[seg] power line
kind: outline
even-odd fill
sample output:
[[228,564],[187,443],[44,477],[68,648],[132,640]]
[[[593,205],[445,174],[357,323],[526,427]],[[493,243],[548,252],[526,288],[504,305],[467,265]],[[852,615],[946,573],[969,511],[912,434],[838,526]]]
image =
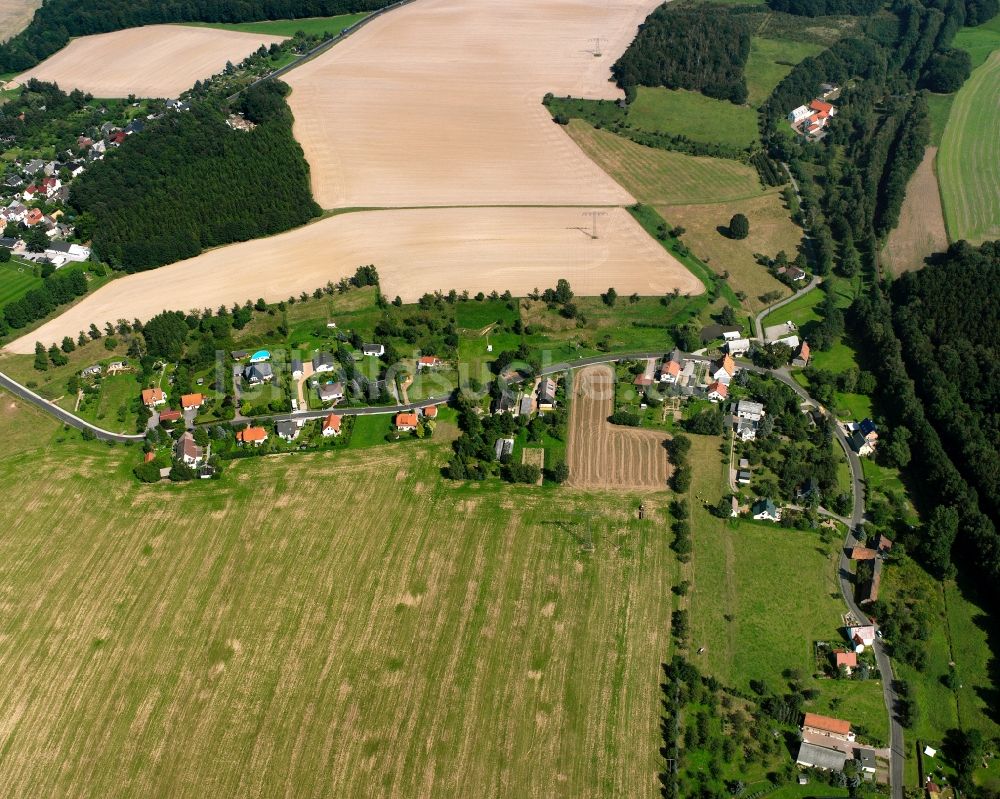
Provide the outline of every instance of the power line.
[[591,217],[592,222],[591,239],[598,239],[597,224],[597,219],[598,217],[607,215],[605,211],[593,210],[584,212],[583,215]]

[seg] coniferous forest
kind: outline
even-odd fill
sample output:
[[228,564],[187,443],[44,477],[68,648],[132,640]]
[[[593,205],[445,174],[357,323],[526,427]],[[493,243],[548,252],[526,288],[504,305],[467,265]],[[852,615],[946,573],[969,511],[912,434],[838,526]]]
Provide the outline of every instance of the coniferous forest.
[[645,21],[630,46],[613,67],[612,72],[619,86],[627,90],[639,85],[696,90],[708,96],[741,104],[747,100],[747,89],[743,72],[750,50],[750,33],[745,23],[739,16],[721,12],[710,5],[691,8],[673,9],[665,5],[656,9]]
[[66,45],[71,37],[107,32],[145,25],[178,22],[217,22],[230,23],[276,19],[317,17],[376,10],[390,4],[394,0],[126,0],[46,0],[26,29],[0,46],[0,72],[19,72],[34,66]]
[[199,103],[189,112],[168,113],[150,126],[141,136],[130,136],[119,149],[94,165],[73,184],[70,202],[81,215],[78,225],[93,236],[93,246],[97,256],[116,268],[131,272],[142,271],[198,255],[203,249],[269,235],[304,224],[320,212],[311,195],[308,165],[292,131],[292,116],[284,100],[288,85],[272,79],[245,92],[240,110],[258,126],[249,132],[230,129],[219,111]]

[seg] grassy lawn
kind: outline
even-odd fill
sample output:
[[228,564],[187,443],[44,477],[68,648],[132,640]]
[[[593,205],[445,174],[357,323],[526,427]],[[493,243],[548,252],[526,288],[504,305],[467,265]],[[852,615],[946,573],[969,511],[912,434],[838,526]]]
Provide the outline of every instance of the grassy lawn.
[[[4,397],[0,407],[5,456],[0,462],[0,488],[18,510],[0,536],[0,578],[10,590],[0,630],[7,644],[0,655],[6,673],[20,676],[0,691],[0,709],[12,725],[0,774],[9,794],[151,796],[256,795],[284,786],[297,796],[423,795],[470,796],[496,784],[521,797],[658,796],[660,664],[667,655],[673,566],[661,509],[636,520],[634,497],[561,491],[556,504],[549,489],[454,484],[438,478],[449,448],[437,442],[248,459],[231,463],[220,481],[143,486],[130,475],[139,450],[82,441],[47,418]],[[595,551],[583,553],[572,524],[587,517]]]
[[35,276],[34,265],[13,258],[10,262],[0,264],[0,308],[13,301],[21,298],[29,291],[42,285],[42,279]]
[[995,51],[982,65],[977,68],[956,95],[936,160],[946,226],[949,239],[965,239],[974,244],[1000,236],[1000,106],[1000,51]]
[[973,69],[981,66],[994,51],[1000,48],[1000,14],[978,26],[959,29],[953,40],[952,47],[963,49],[970,53]]
[[[136,432],[135,425],[136,415],[132,409],[133,401],[139,394],[141,388],[134,373],[103,376],[100,381],[100,392],[92,399],[86,395],[79,408],[78,415],[108,430],[130,434]],[[66,402],[59,403],[71,411],[75,402],[75,397],[67,395]]]
[[350,443],[352,449],[364,448],[379,444],[385,443],[385,436],[393,431],[394,414],[374,414],[355,416]]
[[628,108],[628,120],[633,126],[644,130],[665,132],[675,135],[682,135],[692,140],[713,144],[721,144],[736,148],[752,147],[760,141],[755,110],[747,106],[739,106],[727,101],[714,99],[693,91],[643,87],[639,86],[635,100]]
[[511,310],[507,303],[501,300],[483,300],[482,302],[474,301],[459,303],[456,308],[456,326],[465,331],[480,331],[487,327],[498,323],[505,324],[513,321],[518,315],[517,310]]
[[751,50],[745,69],[745,75],[749,95],[748,102],[754,106],[759,106],[794,66],[808,56],[816,55],[825,48],[818,44],[786,39],[773,39],[755,36],[751,40]]
[[204,23],[196,22],[182,24],[275,36],[293,37],[299,30],[311,35],[322,35],[327,32],[337,34],[344,28],[355,24],[368,15],[364,12],[326,17],[316,17],[241,23]]
[[[681,225],[686,231],[681,239],[718,274],[729,273],[729,283],[735,291],[741,291],[748,295],[742,306],[754,314],[764,307],[758,297],[776,290],[786,296],[791,292],[754,259],[754,253],[762,253],[773,257],[783,249],[791,259],[796,256],[803,231],[792,222],[779,191],[772,189],[758,197],[718,204],[675,205],[657,207],[663,217],[673,225]],[[734,213],[744,213],[750,221],[750,234],[745,240],[735,240],[725,235],[725,229]]]
[[733,160],[695,156],[643,146],[604,130],[600,130],[581,120],[573,119],[565,129],[590,158],[642,202],[654,205],[665,205],[726,202],[760,196],[763,192],[757,172],[751,167]]
[[940,146],[941,140],[947,125],[952,106],[955,98],[955,94],[937,94],[928,92],[927,99],[930,124],[930,146]]

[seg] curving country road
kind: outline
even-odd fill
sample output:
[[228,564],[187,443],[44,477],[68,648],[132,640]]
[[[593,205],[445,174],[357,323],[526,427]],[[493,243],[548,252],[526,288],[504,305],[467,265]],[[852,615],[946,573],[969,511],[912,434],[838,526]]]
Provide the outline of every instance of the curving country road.
[[758,313],[754,320],[756,335],[750,338],[764,343],[765,338],[764,335],[763,320],[766,316],[779,309],[787,305],[817,287],[824,281],[820,276],[814,276],[810,283],[788,297],[764,309]]
[[[839,425],[834,425],[835,435],[847,458],[851,474],[853,503],[850,523],[839,563],[838,581],[845,603],[852,614],[860,621],[868,618],[855,601],[849,561],[846,551],[864,542],[859,538],[865,519],[865,490],[862,466]],[[904,734],[896,714],[899,698],[895,688],[891,661],[881,640],[876,639],[873,649],[882,680],[884,701],[888,712],[890,731],[890,782],[892,799],[903,799],[904,763]],[[51,414],[64,423],[81,430],[88,430],[101,440],[126,443],[143,441],[145,436],[117,434],[100,428],[57,406],[0,372],[0,386]],[[635,360],[664,357],[662,351],[603,354],[545,366],[539,371],[542,376],[566,372],[589,365],[612,363],[621,360]],[[389,406],[371,406],[338,410],[341,415],[369,415],[405,412],[448,402],[451,395],[447,394],[409,403]],[[770,375],[787,385],[801,398],[826,414],[825,409],[796,382],[787,368],[772,370],[759,367],[740,359],[740,367],[756,373]],[[254,417],[254,421],[272,420],[276,418],[292,418],[308,420],[324,418],[332,411],[324,410]],[[704,356],[684,355],[688,359],[703,362],[712,360]],[[819,282],[818,278],[795,296],[811,289]]]

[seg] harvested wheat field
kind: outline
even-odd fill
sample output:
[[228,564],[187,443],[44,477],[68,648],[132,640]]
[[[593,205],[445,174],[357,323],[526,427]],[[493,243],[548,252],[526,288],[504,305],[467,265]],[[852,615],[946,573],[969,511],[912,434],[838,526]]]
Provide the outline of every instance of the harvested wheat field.
[[664,443],[665,433],[613,425],[606,420],[613,410],[614,374],[609,366],[599,365],[584,368],[574,374],[567,453],[570,472],[569,485],[586,489],[665,490],[670,468]]
[[30,21],[36,9],[42,5],[41,0],[4,0],[0,5],[0,42],[5,41],[25,28]]
[[891,232],[883,254],[884,262],[893,275],[921,269],[927,256],[947,249],[948,243],[938,183],[934,168],[937,147],[927,147],[922,161],[907,185],[905,199],[901,209],[898,226]]
[[73,39],[69,45],[16,79],[19,83],[31,78],[55,82],[64,90],[76,88],[101,97],[124,97],[130,94],[145,97],[174,97],[200,80],[222,70],[228,61],[238,62],[261,46],[282,41],[285,37],[229,31],[210,28],[169,25],[152,25]]
[[[13,513],[0,532],[0,665],[6,678],[0,686],[1,780],[5,797],[242,797],[546,797],[572,799],[659,796],[660,663],[668,656],[673,559],[663,540],[663,515],[639,521],[628,498],[563,491],[557,504],[534,488],[445,482],[438,474],[451,449],[433,440],[334,453],[252,459],[231,463],[219,481],[143,486],[130,473],[139,451],[83,441],[40,413],[0,394],[0,430],[15,434],[0,463],[0,489]],[[577,518],[586,517],[595,547],[585,554],[573,533]]]
[[[371,22],[358,33],[286,77],[293,90],[289,101],[295,117],[295,131],[311,166],[314,196],[323,208],[506,204],[628,204],[632,198],[576,147],[540,104],[545,92],[586,97],[616,98],[623,95],[609,79],[611,66],[634,36],[638,25],[657,4],[656,0],[545,0],[513,4],[499,0],[421,0]],[[594,37],[601,37],[601,57],[594,57]]]
[[374,264],[379,270],[385,295],[411,301],[434,290],[509,291],[520,297],[537,287],[554,286],[558,278],[567,278],[577,294],[596,296],[612,282],[621,294],[661,295],[677,288],[682,294],[703,292],[703,285],[640,228],[624,209],[609,209],[599,221],[599,239],[590,239],[590,221],[579,208],[459,208],[359,212],[332,217],[280,235],[213,250],[192,259],[114,280],[38,329],[9,345],[11,352],[33,352],[35,341],[58,341],[94,324],[125,318],[145,320],[166,308],[188,310],[261,297],[274,302],[352,274],[360,264]]

